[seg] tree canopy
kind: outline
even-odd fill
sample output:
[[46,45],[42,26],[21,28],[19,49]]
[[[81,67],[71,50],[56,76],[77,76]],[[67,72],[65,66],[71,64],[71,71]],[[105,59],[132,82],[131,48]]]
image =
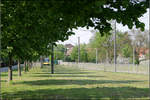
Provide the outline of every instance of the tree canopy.
[[73,34],[71,30],[74,28],[81,27],[94,27],[94,28],[99,30],[102,35],[104,31],[106,33],[111,30],[111,26],[109,22],[111,20],[115,20],[119,23],[126,25],[131,29],[135,24],[137,28],[142,28],[140,29],[144,30],[144,24],[137,19],[142,16],[146,11],[148,7],[148,0],[138,1],[140,0],[122,0],[124,1],[116,0],[118,1],[110,0],[91,0],[93,1],[85,0],[68,0],[70,1],[62,0],[45,0],[47,1],[40,0],[34,1],[36,0],[25,1],[27,0],[19,1],[11,1],[7,0],[9,1],[2,1],[2,42],[2,48],[12,47],[11,53],[19,55],[21,52],[21,56],[25,51],[30,51],[34,50],[41,54],[43,51],[43,49],[46,49],[48,44],[60,40],[64,41],[64,40],[68,39],[69,35]]

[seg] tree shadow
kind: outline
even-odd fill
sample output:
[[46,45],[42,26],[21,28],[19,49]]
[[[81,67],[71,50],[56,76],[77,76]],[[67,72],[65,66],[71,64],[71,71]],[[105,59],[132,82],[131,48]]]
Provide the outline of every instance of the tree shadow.
[[63,72],[65,73],[61,72],[57,72],[54,74],[89,74],[91,72],[74,72],[68,73],[70,72]]
[[54,75],[58,75],[56,74],[60,75],[73,74],[88,74],[93,72],[63,72],[65,73],[61,72],[56,72],[53,74],[50,73],[52,72],[43,72],[41,73],[31,73],[34,74],[43,74]]
[[31,73],[34,74],[43,74],[41,75],[46,74],[50,74],[50,72],[45,72],[47,73]]
[[7,80],[0,80],[0,82],[7,82]]
[[2,95],[3,99],[12,100],[14,100],[18,98],[22,100],[26,100],[30,99],[34,100],[38,99],[37,100],[71,100],[75,99],[76,100],[89,100],[93,99],[100,100],[107,99],[111,100],[134,99],[138,99],[140,100],[144,98],[148,98],[149,96],[149,92],[150,92],[148,88],[143,88],[125,87],[100,87],[95,88],[80,88],[62,89],[40,89],[33,91],[30,90],[13,92],[3,92]]
[[[2,73],[0,76],[3,77],[7,77],[9,75],[6,73]],[[13,72],[13,76],[18,76],[18,74],[14,73]]]
[[1,74],[1,77],[6,76],[8,76],[8,74]]
[[106,77],[104,76],[100,76],[88,75],[69,75],[71,76],[67,75],[62,76],[60,75],[54,75],[56,76],[48,75],[36,75],[31,77],[86,77],[91,78],[89,77],[94,78],[99,78],[97,77],[101,78],[99,77]]
[[50,80],[44,80],[30,81],[17,82],[13,84],[20,84],[33,85],[31,86],[36,85],[40,85],[38,86],[47,85],[70,85],[74,84],[79,85],[83,85],[98,84],[110,84],[108,83],[113,84],[126,84],[124,83],[128,84],[133,83],[137,82],[135,83],[139,82],[143,82],[145,81],[131,80],[124,80],[120,81],[108,80],[73,80],[69,79],[63,80],[58,79],[60,80],[48,79]]
[[33,75],[30,77],[86,77],[91,78],[89,77],[93,78],[104,77],[106,76],[94,75],[88,75],[84,74],[86,75],[78,74],[62,74],[64,75],[58,74],[47,74],[43,73],[42,75],[42,73],[39,75]]

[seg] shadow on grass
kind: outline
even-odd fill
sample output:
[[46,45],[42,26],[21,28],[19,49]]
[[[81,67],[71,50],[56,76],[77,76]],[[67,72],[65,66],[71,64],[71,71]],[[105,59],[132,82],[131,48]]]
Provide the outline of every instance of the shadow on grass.
[[[61,72],[56,72],[52,75],[59,74],[88,74],[92,72],[63,72],[65,73]],[[44,72],[42,73],[32,73],[35,74],[51,74],[52,76],[51,72],[45,72],[47,73]]]
[[0,82],[7,82],[7,80],[0,80]]
[[30,77],[86,77],[91,78],[89,77],[96,78],[100,77],[99,78],[101,77],[105,77],[106,76],[102,76],[98,75],[100,76],[96,75],[87,75],[73,74],[69,75],[69,74],[62,75],[58,74],[53,74],[55,75],[49,74],[42,74],[38,75],[33,75]]
[[138,82],[143,82],[145,81],[130,80],[115,81],[113,80],[67,80],[69,79],[65,80],[54,80],[50,79],[52,80],[44,80],[30,81],[17,82],[14,84],[20,84],[33,85],[31,86],[36,85],[40,85],[38,86],[47,85],[70,85],[74,84],[79,85],[83,85],[98,84],[110,84],[108,83],[113,84],[125,84],[126,82],[126,84]]
[[[7,77],[9,75],[6,73],[2,73],[0,76],[3,77]],[[18,74],[14,73],[13,72],[13,76],[18,76]]]
[[39,75],[43,74],[41,75],[46,74],[51,74],[51,72],[46,72],[48,73],[31,73],[34,74],[41,74]]
[[138,98],[140,100],[145,100],[141,98],[148,98],[149,93],[149,89],[147,88],[142,88],[124,87],[104,87],[100,88],[96,87],[98,88],[80,88],[62,89],[40,89],[33,91],[29,91],[31,90],[13,92],[7,93],[9,92],[2,93],[3,100],[4,99],[11,100],[19,98],[22,100],[26,100],[30,99],[35,100],[35,99],[40,100],[59,100],[61,99],[66,100],[70,100],[74,99],[79,100],[95,99],[100,100],[108,98],[111,100],[128,99],[134,99],[134,100]]
[[8,74],[1,74],[1,77],[6,76],[8,76]]

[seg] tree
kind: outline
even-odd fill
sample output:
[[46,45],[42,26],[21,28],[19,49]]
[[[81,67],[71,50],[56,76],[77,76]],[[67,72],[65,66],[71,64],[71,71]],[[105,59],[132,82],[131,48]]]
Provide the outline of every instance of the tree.
[[76,61],[77,63],[78,59],[78,46],[74,46],[70,56],[72,61]]
[[[80,62],[87,62],[88,60],[88,56],[86,48],[86,45],[84,44],[80,44]],[[72,51],[70,57],[71,55],[71,60],[74,61],[78,61],[78,46],[75,46]]]
[[58,45],[54,48],[54,58],[58,60],[63,60],[65,55],[64,54],[66,47],[65,49],[64,45],[60,44],[56,44]]
[[99,58],[98,56],[99,60],[98,58],[99,62],[101,61],[105,61],[103,60],[107,58],[108,61],[111,62],[113,58],[113,39],[112,35],[107,35],[111,33],[105,34],[103,36],[98,32],[96,32],[93,37],[92,37],[90,42],[89,45],[90,48],[93,48],[94,56],[95,58],[95,50],[94,49],[97,48],[98,48],[98,54]]
[[[93,52],[94,53],[90,54],[90,52],[87,54],[93,55],[95,55],[95,50],[93,49],[98,48],[98,56],[99,56],[98,58],[99,62],[104,62],[105,60],[109,62],[110,64],[113,60],[114,56],[114,36],[112,35],[106,35],[111,33],[108,33],[104,35],[105,36],[100,35],[99,31],[98,33],[97,31],[94,36],[91,39],[90,44],[89,42],[89,47],[92,48]],[[131,57],[132,55],[132,47],[131,42],[132,42],[130,38],[129,37],[128,33],[124,32],[126,33],[123,33],[118,31],[116,32],[117,38],[116,37],[117,49],[117,56],[120,55],[123,57]]]
[[87,28],[90,27],[94,27],[94,28],[99,30],[101,34],[105,34],[103,32],[107,33],[111,30],[111,26],[109,22],[107,22],[111,20],[115,20],[119,23],[123,23],[121,24],[126,25],[131,29],[135,24],[136,28],[142,28],[140,29],[144,30],[144,23],[140,22],[138,18],[142,16],[146,11],[146,10],[148,7],[148,0],[140,0],[142,1],[136,0],[126,0],[113,2],[113,0],[93,0],[89,2],[90,1],[85,0],[81,1],[82,0],[70,0],[66,2],[65,0],[57,1],[59,0],[54,0],[48,4],[55,5],[55,6],[53,10],[53,14],[56,14],[57,17],[61,17],[62,22],[63,21],[66,21],[68,27],[69,26],[71,28],[82,27],[86,26]]
[[132,39],[130,37],[129,33],[125,32],[126,33],[119,32],[117,38],[117,49],[118,55],[119,53],[122,57],[129,58],[127,57],[132,57],[133,54],[131,53],[133,53],[132,50],[133,52],[132,47]]
[[[135,61],[134,62],[138,64],[140,63],[139,58],[140,51],[143,49],[144,50],[143,54],[148,55],[146,54],[145,54],[145,50],[148,49],[149,45],[148,40],[149,42],[148,36],[149,32],[148,34],[148,30],[143,31],[143,32],[138,29],[132,29],[130,32],[132,36],[133,34],[133,38],[132,42],[133,46],[135,49]],[[148,56],[146,56],[146,59],[148,59]]]
[[[21,59],[28,62],[28,61],[32,61],[34,57],[34,52],[36,52],[39,58],[41,54],[42,55],[45,55],[49,49],[49,47],[47,47],[52,41],[54,42],[58,40],[63,40],[67,39],[68,36],[72,34],[73,33],[66,30],[68,30],[68,26],[67,28],[60,26],[60,22],[59,24],[51,26],[52,23],[50,23],[44,24],[47,19],[47,21],[51,18],[47,18],[48,16],[44,15],[46,14],[46,12],[42,11],[47,9],[46,8],[42,10],[36,9],[35,8],[35,12],[32,12],[32,9],[34,9],[34,6],[40,4],[38,3],[40,2],[35,2],[35,5],[33,5],[29,3],[24,1],[22,2],[18,2],[14,3],[10,1],[3,2],[3,4],[4,4],[2,8],[3,10],[2,18],[3,22],[2,33],[2,52],[3,50],[7,54],[10,61],[9,62],[9,80],[12,80],[12,59],[17,58],[17,59]],[[55,34],[55,36],[53,31],[50,31],[52,27],[58,27],[57,31],[54,31],[56,32]],[[47,32],[49,32],[52,34],[47,34]],[[41,17],[43,17],[47,17],[44,19]],[[61,35],[59,35],[61,33],[65,33]],[[54,23],[55,20],[51,21]],[[59,34],[56,34],[56,33],[60,33]],[[39,7],[41,5],[37,6]],[[43,14],[40,13],[44,12],[43,13]],[[23,15],[23,19],[22,17]]]
[[95,54],[95,50],[90,48],[87,44],[87,50],[88,56],[87,54],[88,60],[88,62],[95,62],[96,60]]
[[83,62],[88,62],[88,55],[86,47],[86,44],[81,44],[80,47],[80,61]]
[[134,40],[133,38],[134,46],[136,46],[138,48],[147,48],[148,46],[148,30],[143,31],[143,32],[138,29],[132,29],[131,32],[132,36],[133,34]]
[[122,52],[123,57],[127,58],[130,57],[131,57],[132,53],[132,48],[128,46],[130,45],[126,44],[125,43],[124,47],[123,47],[121,52]]

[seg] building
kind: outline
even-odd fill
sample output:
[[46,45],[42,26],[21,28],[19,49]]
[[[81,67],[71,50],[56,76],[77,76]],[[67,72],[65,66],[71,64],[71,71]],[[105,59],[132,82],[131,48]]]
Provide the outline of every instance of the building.
[[65,46],[67,50],[66,53],[67,56],[70,56],[74,46],[71,44],[66,44]]
[[138,51],[139,59],[140,60],[145,60],[146,58],[147,53],[148,55],[149,49],[147,48],[140,48],[139,53]]

